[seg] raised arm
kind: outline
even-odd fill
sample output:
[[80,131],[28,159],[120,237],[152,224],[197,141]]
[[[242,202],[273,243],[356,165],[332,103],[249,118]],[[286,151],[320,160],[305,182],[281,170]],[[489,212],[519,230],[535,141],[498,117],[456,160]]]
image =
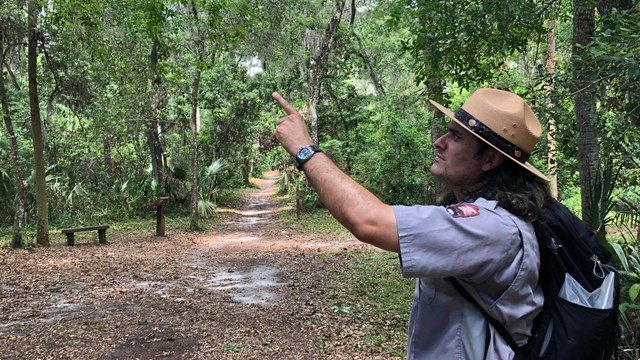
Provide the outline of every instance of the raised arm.
[[[333,216],[359,240],[389,251],[398,252],[399,248],[396,221],[392,208],[381,201],[365,188],[344,173],[324,153],[317,153],[303,165],[303,169],[309,182],[317,192],[322,202]],[[278,120],[274,135],[287,152],[294,156],[300,147],[313,144],[302,115],[295,110],[290,104],[277,93],[273,93],[273,97],[287,114]]]

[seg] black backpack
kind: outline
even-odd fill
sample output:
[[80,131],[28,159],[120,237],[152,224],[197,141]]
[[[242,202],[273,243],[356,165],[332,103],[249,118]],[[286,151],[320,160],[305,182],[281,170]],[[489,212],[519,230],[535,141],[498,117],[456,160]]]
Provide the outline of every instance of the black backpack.
[[[519,360],[551,359],[556,360],[609,360],[617,350],[620,336],[618,320],[619,290],[619,277],[610,253],[600,243],[593,232],[567,208],[556,200],[552,199],[545,204],[543,211],[543,219],[534,225],[540,250],[541,261],[540,280],[545,296],[545,302],[542,310],[535,318],[530,340],[523,346],[518,346],[503,325],[489,315],[456,279],[450,278],[451,282],[464,298],[476,305],[487,320],[509,345],[513,350]],[[614,272],[614,283],[613,306],[609,309],[597,309],[575,304],[557,296],[565,280],[565,274],[570,274],[587,292],[592,292],[601,286],[605,276]]]

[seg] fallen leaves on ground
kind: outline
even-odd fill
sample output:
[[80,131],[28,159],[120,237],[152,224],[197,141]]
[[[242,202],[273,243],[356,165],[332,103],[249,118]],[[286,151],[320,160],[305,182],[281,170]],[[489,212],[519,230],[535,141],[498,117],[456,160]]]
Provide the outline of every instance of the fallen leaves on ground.
[[226,211],[222,220],[209,224],[206,233],[185,233],[168,228],[166,238],[151,235],[135,236],[107,233],[108,245],[99,245],[89,236],[77,236],[76,246],[68,247],[61,243],[50,247],[25,250],[0,250],[0,359],[387,359],[394,358],[379,348],[368,346],[366,328],[361,319],[354,321],[348,304],[337,304],[327,296],[334,272],[328,270],[339,268],[350,258],[341,253],[362,250],[363,246],[348,235],[300,234],[274,218],[276,206],[269,200],[275,188],[275,176],[257,182],[261,189],[250,194],[242,209]]

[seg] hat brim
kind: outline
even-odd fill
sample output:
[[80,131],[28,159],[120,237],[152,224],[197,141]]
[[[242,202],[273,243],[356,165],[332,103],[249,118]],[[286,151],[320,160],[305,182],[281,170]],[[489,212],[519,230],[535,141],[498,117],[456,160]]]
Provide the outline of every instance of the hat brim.
[[528,162],[523,163],[501,150],[482,137],[475,133],[469,130],[467,126],[462,122],[456,118],[453,112],[445,107],[438,103],[433,100],[428,101],[441,112],[451,119],[457,123],[463,128],[473,135],[493,148],[501,153],[505,156],[531,173],[544,180],[545,181],[549,182],[549,179],[540,171],[533,166]]

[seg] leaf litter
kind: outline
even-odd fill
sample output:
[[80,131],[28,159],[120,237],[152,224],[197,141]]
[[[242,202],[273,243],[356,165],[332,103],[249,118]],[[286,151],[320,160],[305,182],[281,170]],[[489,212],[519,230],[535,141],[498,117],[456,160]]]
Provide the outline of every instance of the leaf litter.
[[107,245],[80,241],[72,248],[58,243],[50,247],[19,251],[0,248],[0,359],[394,359],[387,353],[366,345],[367,333],[349,319],[349,305],[336,303],[327,295],[333,274],[326,269],[339,267],[349,256],[325,256],[361,249],[365,246],[346,235],[300,234],[273,216],[278,209],[271,199],[276,187],[277,174],[273,173],[266,178],[254,180],[260,189],[249,194],[241,209],[220,209],[226,219],[210,225],[205,233],[184,233],[169,228],[166,237],[155,237],[151,231],[145,236],[109,235]]

